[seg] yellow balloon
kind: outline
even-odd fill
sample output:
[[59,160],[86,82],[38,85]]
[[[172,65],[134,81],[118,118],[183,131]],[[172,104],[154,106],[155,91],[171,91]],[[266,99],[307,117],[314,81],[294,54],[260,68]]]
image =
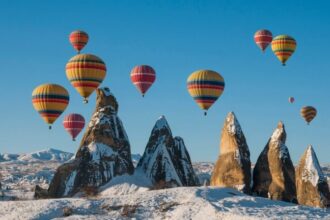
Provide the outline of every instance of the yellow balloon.
[[271,46],[274,53],[281,62],[284,67],[286,62],[290,57],[295,51],[296,49],[296,43],[295,39],[287,35],[279,35],[272,40]]
[[88,101],[87,99],[102,82],[106,75],[106,65],[101,59],[96,56],[89,54],[78,54],[69,60],[66,66],[66,74],[68,79],[74,87],[84,99],[84,102],[87,103]]
[[69,95],[66,89],[60,85],[54,84],[42,84],[34,89],[32,96],[32,102],[33,106],[47,124],[49,124],[49,129],[55,121],[62,113],[66,108],[69,102]]

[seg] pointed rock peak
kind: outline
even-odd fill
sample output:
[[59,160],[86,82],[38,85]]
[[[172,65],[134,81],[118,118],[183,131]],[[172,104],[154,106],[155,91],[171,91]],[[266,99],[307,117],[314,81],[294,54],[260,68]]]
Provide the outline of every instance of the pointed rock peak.
[[226,128],[229,134],[234,135],[241,135],[242,132],[241,127],[234,112],[230,112],[227,114],[226,121]]
[[280,121],[277,126],[277,127],[274,131],[271,137],[271,141],[273,142],[280,141],[284,143],[285,143],[286,139],[286,134],[285,127],[282,121]]
[[164,115],[163,115],[159,117],[154,126],[153,131],[157,130],[161,130],[161,129],[165,128],[169,130],[170,130],[170,128],[166,119]]
[[315,186],[320,182],[324,181],[325,179],[316,155],[312,146],[313,145],[309,145],[306,150],[303,158],[302,158],[305,164],[304,170],[303,179],[305,182],[310,182]]
[[96,103],[96,107],[97,109],[102,108],[111,107],[114,111],[116,114],[118,111],[118,104],[116,99],[114,95],[111,93],[109,88],[107,87],[102,87],[104,88],[99,88],[96,90],[97,98]]
[[103,94],[106,96],[111,96],[109,95],[114,96],[111,92],[109,88],[107,87],[103,87],[99,89],[103,92]]

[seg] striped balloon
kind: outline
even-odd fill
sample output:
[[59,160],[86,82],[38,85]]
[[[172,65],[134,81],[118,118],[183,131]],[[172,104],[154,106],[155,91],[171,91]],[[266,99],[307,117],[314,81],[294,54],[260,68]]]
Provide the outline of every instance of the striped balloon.
[[73,141],[75,141],[75,139],[84,127],[85,125],[85,120],[83,116],[82,115],[73,113],[74,114],[69,114],[64,117],[63,121],[63,125],[65,129],[69,134],[72,138]]
[[264,52],[265,50],[272,41],[272,33],[270,31],[266,30],[260,30],[255,33],[254,38],[255,42],[260,49]]
[[296,47],[296,43],[295,39],[287,35],[279,35],[273,39],[272,44],[271,42],[272,49],[274,53],[281,62],[284,67],[286,62],[295,51]]
[[79,30],[75,30],[77,31],[73,31],[69,36],[69,40],[72,45],[77,52],[80,53],[80,52],[85,46],[88,42],[89,38],[88,34],[86,32]]
[[147,91],[151,86],[154,82],[156,78],[155,71],[151,66],[145,65],[138,65],[140,66],[135,66],[132,70],[130,75],[132,83],[133,83],[142,95],[143,97]]
[[46,123],[49,124],[49,129],[51,129],[51,126],[66,108],[69,102],[69,95],[66,89],[59,85],[55,84],[44,84],[35,88],[32,94],[32,104],[35,109],[41,116]]
[[306,106],[302,108],[300,114],[301,112],[301,115],[307,123],[308,124],[315,118],[317,114],[317,110],[314,107],[310,106]]
[[84,103],[88,103],[88,99],[87,99],[102,82],[106,75],[106,65],[101,59],[96,56],[89,54],[78,54],[69,60],[66,66],[66,76],[73,86],[79,93],[84,99]]
[[205,116],[206,112],[218,98],[222,95],[225,85],[223,77],[218,73],[214,71],[208,70],[199,70],[194,72],[188,77],[187,84],[188,91],[198,105],[201,109],[205,110]]

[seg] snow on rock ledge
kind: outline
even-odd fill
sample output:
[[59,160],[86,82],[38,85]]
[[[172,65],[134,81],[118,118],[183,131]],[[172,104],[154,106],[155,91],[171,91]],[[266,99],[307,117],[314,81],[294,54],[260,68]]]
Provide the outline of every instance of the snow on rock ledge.
[[286,138],[286,133],[284,125],[282,122],[279,122],[277,128],[276,128],[258,159],[253,172],[253,186],[252,190],[255,194],[259,196],[266,197],[276,200],[281,200],[291,202],[297,202],[296,196],[295,177],[295,172],[293,164],[291,160],[290,155],[288,149],[285,144]]
[[301,158],[299,164],[296,169],[296,177],[297,195],[298,203],[304,205],[324,208],[330,205],[330,196],[329,187],[326,179],[322,171],[316,155],[312,146],[311,145],[307,147],[305,152]]
[[218,159],[215,165],[211,178],[210,185],[214,186],[231,187],[246,193],[250,193],[250,187],[251,173],[250,169],[251,165],[250,158],[250,154],[248,146],[240,125],[234,113],[230,111],[227,116],[222,130],[220,146],[220,154]]
[[78,192],[84,191],[86,187],[92,187],[96,188],[107,183],[116,176],[127,174],[132,174],[134,170],[133,164],[131,158],[130,144],[123,125],[120,119],[117,115],[118,107],[117,101],[108,88],[97,89],[97,95],[96,108],[74,159],[60,166],[57,170],[48,190],[49,197],[55,197],[72,196]]
[[135,171],[141,173],[151,181],[154,187],[161,188],[177,186],[192,186],[199,185],[198,179],[193,169],[188,151],[187,151],[182,138],[178,137],[173,138],[172,133],[165,117],[161,116],[154,125],[144,153],[139,162]]

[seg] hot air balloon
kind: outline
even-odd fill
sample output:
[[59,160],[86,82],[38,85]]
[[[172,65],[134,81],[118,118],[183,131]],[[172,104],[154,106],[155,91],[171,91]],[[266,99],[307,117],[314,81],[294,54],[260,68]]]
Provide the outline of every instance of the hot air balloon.
[[315,118],[317,114],[317,110],[314,107],[310,106],[306,106],[302,108],[300,114],[301,112],[301,115],[307,123],[309,125],[311,121]]
[[294,103],[295,99],[294,97],[289,97],[289,103],[292,103],[290,104]]
[[88,42],[89,37],[87,33],[83,31],[79,30],[75,30],[77,31],[73,31],[69,36],[69,40],[72,45],[74,48],[78,53],[79,54],[80,52],[85,46]]
[[69,114],[64,117],[63,121],[63,125],[65,129],[70,135],[71,136],[73,141],[75,141],[75,139],[84,127],[85,123],[85,120],[83,116],[82,115],[73,113],[74,114]]
[[188,77],[187,84],[188,91],[198,105],[201,109],[205,110],[204,115],[206,115],[207,111],[218,98],[222,95],[225,85],[223,77],[218,73],[214,71],[210,70],[199,70],[194,72]]
[[155,71],[151,66],[145,65],[138,65],[140,66],[135,66],[132,70],[130,75],[132,83],[133,83],[142,95],[144,98],[144,96],[147,91],[151,86],[154,82],[156,78]]
[[66,108],[69,102],[69,95],[66,89],[59,85],[55,84],[44,84],[35,88],[32,94],[32,103],[36,111],[38,111],[41,116],[48,125],[49,123],[49,129],[51,129],[51,126]]
[[264,52],[267,47],[272,41],[272,33],[270,31],[266,30],[260,30],[255,33],[254,38],[255,42],[260,49]]
[[273,39],[272,44],[271,42],[272,49],[274,53],[281,62],[284,67],[286,62],[295,51],[296,47],[296,43],[295,39],[287,35],[279,35]]
[[93,92],[102,82],[106,75],[106,65],[101,59],[96,56],[89,54],[78,54],[70,59],[66,65],[66,74],[68,79],[74,87],[84,99],[84,103],[88,103],[88,98]]

